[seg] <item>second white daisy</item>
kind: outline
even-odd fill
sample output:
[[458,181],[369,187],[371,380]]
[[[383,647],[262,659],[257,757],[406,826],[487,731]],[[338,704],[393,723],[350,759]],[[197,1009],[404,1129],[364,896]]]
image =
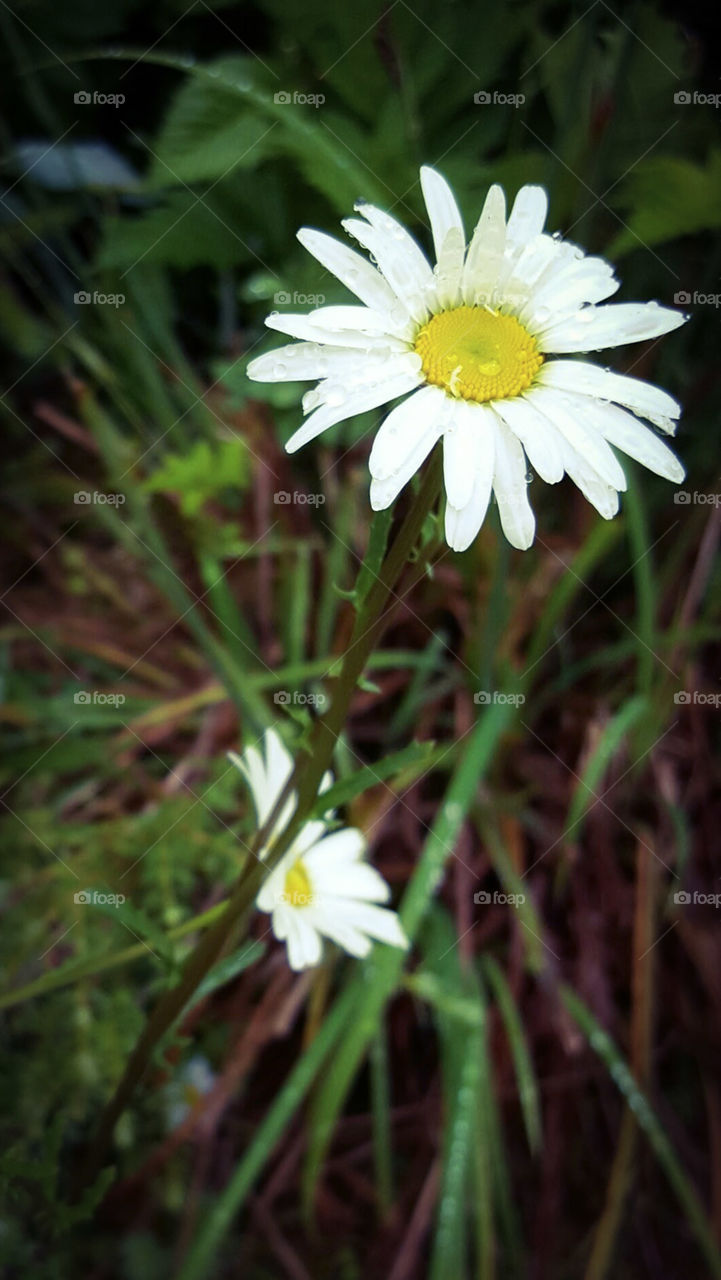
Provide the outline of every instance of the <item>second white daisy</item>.
[[[330,832],[325,821],[316,820],[305,823],[258,893],[256,904],[260,910],[270,914],[274,935],[286,943],[290,967],[297,971],[321,963],[323,936],[353,955],[361,958],[369,953],[373,939],[405,949],[409,944],[396,912],[379,905],[389,900],[390,889],[378,872],[363,861],[366,848],[365,838],[358,829],[345,828]],[[252,794],[259,826],[267,819],[291,773],[293,761],[274,729],[266,731],[263,753],[251,746],[241,756],[229,756],[246,777]],[[260,856],[264,857],[295,808],[296,796],[291,794],[282,814]],[[326,773],[321,790],[329,786],[333,777]]]

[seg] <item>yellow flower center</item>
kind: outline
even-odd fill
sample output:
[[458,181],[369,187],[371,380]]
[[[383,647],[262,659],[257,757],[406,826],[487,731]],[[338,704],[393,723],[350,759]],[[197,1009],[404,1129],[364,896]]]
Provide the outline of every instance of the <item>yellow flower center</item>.
[[309,905],[312,901],[313,896],[311,882],[303,862],[299,859],[290,868],[286,874],[284,885],[283,900],[291,906],[298,907]]
[[414,346],[422,361],[422,368],[427,382],[442,388],[453,397],[479,402],[516,397],[531,384],[543,361],[534,338],[515,317],[499,313],[487,307],[462,306],[435,315],[418,331]]

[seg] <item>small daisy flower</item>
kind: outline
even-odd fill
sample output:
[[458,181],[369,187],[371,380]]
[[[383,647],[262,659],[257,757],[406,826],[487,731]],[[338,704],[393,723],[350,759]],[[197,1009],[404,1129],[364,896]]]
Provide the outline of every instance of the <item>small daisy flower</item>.
[[678,327],[687,317],[656,303],[604,303],[620,286],[609,263],[544,230],[548,199],[542,187],[527,185],[520,190],[507,219],[503,189],[492,185],[469,245],[455,198],[443,176],[424,166],[421,179],[437,259],[433,268],[412,236],[392,216],[365,202],[356,204],[357,217],[344,220],[344,228],[371,256],[372,261],[323,232],[306,228],[297,233],[301,244],[360,300],[361,305],[319,307],[308,315],[270,314],[267,326],[298,340],[251,361],[247,375],[256,381],[319,381],[302,399],[306,420],[285,446],[292,453],[342,420],[400,399],[377,431],[370,455],[372,509],[388,508],[441,438],[446,498],[445,531],[450,548],[462,552],[477,536],[493,493],[505,535],[514,548],[527,549],[534,539],[535,519],[527,496],[528,466],[551,485],[567,474],[605,519],[615,515],[627,480],[614,450],[619,449],[655,473],[677,482],[685,476],[680,462],[649,425],[673,435],[681,407],[669,394],[653,385],[582,360],[557,358],[655,338]]
[[[367,843],[358,829],[345,828],[329,832],[327,822],[319,819],[306,822],[262,887],[255,902],[259,909],[270,914],[274,935],[287,944],[288,962],[295,971],[319,964],[322,957],[322,937],[327,937],[355,957],[367,956],[371,948],[371,938],[405,949],[409,944],[396,913],[377,904],[389,901],[390,889],[378,872],[363,861]],[[251,791],[259,827],[267,819],[293,768],[293,760],[273,728],[265,732],[264,755],[255,747],[248,747],[241,757],[230,753],[230,759],[243,772]],[[292,793],[260,856],[264,858],[294,811],[298,798]],[[332,774],[326,774],[320,787],[323,792],[332,783]]]

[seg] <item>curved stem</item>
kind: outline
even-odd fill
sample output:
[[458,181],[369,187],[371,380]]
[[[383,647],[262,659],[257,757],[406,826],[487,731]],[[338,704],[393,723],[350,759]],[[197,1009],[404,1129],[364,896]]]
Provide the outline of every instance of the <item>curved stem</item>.
[[[105,1158],[117,1122],[147,1068],[157,1044],[180,1015],[206,974],[221,954],[233,930],[249,915],[262,882],[287,850],[314,804],[322,777],[330,765],[335,744],[344,725],[357,682],[385,625],[384,607],[417,542],[424,523],[439,495],[442,477],[441,452],[436,447],[423,476],[419,491],[362,605],[336,681],[329,711],[316,723],[308,755],[297,764],[270,815],[252,843],[248,860],[223,914],[217,919],[186,960],[180,982],[159,999],[129,1060],[124,1074],[103,1115],[79,1180],[79,1191],[93,1181]],[[262,861],[261,852],[290,792],[297,791],[297,803],[291,821]]]

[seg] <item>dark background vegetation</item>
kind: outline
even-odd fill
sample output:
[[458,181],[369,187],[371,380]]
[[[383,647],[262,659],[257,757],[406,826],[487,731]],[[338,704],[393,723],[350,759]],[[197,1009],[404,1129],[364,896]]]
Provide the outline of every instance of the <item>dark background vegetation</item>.
[[[300,418],[300,387],[248,385],[246,358],[271,346],[262,324],[278,293],[344,295],[294,240],[302,223],[334,231],[361,195],[393,210],[428,244],[417,166],[435,163],[453,184],[470,228],[490,182],[543,182],[550,194],[550,225],[617,264],[623,300],[654,298],[689,311],[691,323],[662,341],[612,352],[613,366],[664,385],[685,405],[677,445],[688,471],[686,504],[667,483],[632,468],[621,517],[607,526],[570,486],[531,486],[540,535],[529,553],[511,552],[493,514],[465,556],[446,555],[396,606],[334,762],[338,777],[361,775],[345,816],[368,831],[373,858],[400,899],[476,718],[475,690],[524,687],[526,700],[498,737],[415,948],[346,1095],[333,1104],[320,1072],[304,1105],[291,1111],[221,1239],[218,1258],[191,1275],[404,1280],[469,1276],[649,1280],[717,1274],[709,1235],[721,1236],[720,908],[673,897],[719,892],[719,707],[697,696],[719,694],[719,302],[721,298],[721,106],[674,95],[721,93],[713,16],[701,5],[407,2],[378,5],[78,2],[0,5],[3,92],[0,305],[4,482],[2,952],[4,972],[0,1250],[8,1276],[152,1280],[177,1274],[298,1059],[310,1050],[337,991],[375,980],[375,970],[333,955],[316,975],[293,976],[259,916],[253,952],[242,951],[174,1031],[118,1129],[113,1182],[71,1207],[69,1176],[157,996],[175,978],[189,943],[238,875],[253,814],[225,754],[275,722],[300,743],[310,716],[272,701],[279,688],[314,693],[348,635],[350,606],[335,589],[351,587],[367,542],[367,443],[378,414],[342,425],[293,460],[281,448]],[[526,893],[526,911],[473,902],[478,890]],[[380,763],[415,740],[430,746],[377,782]],[[125,895],[123,907],[91,908],[73,900],[85,888]],[[278,490],[323,492],[324,506],[274,504]],[[525,95],[522,107],[474,104],[479,90]],[[275,103],[278,91],[325,95],[322,106]],[[125,95],[122,105],[75,103],[79,92]],[[79,292],[123,295],[122,305],[75,303]],[[321,1166],[316,1139],[329,1116],[333,1140]],[[121,495],[117,503],[77,503],[78,492]]]

